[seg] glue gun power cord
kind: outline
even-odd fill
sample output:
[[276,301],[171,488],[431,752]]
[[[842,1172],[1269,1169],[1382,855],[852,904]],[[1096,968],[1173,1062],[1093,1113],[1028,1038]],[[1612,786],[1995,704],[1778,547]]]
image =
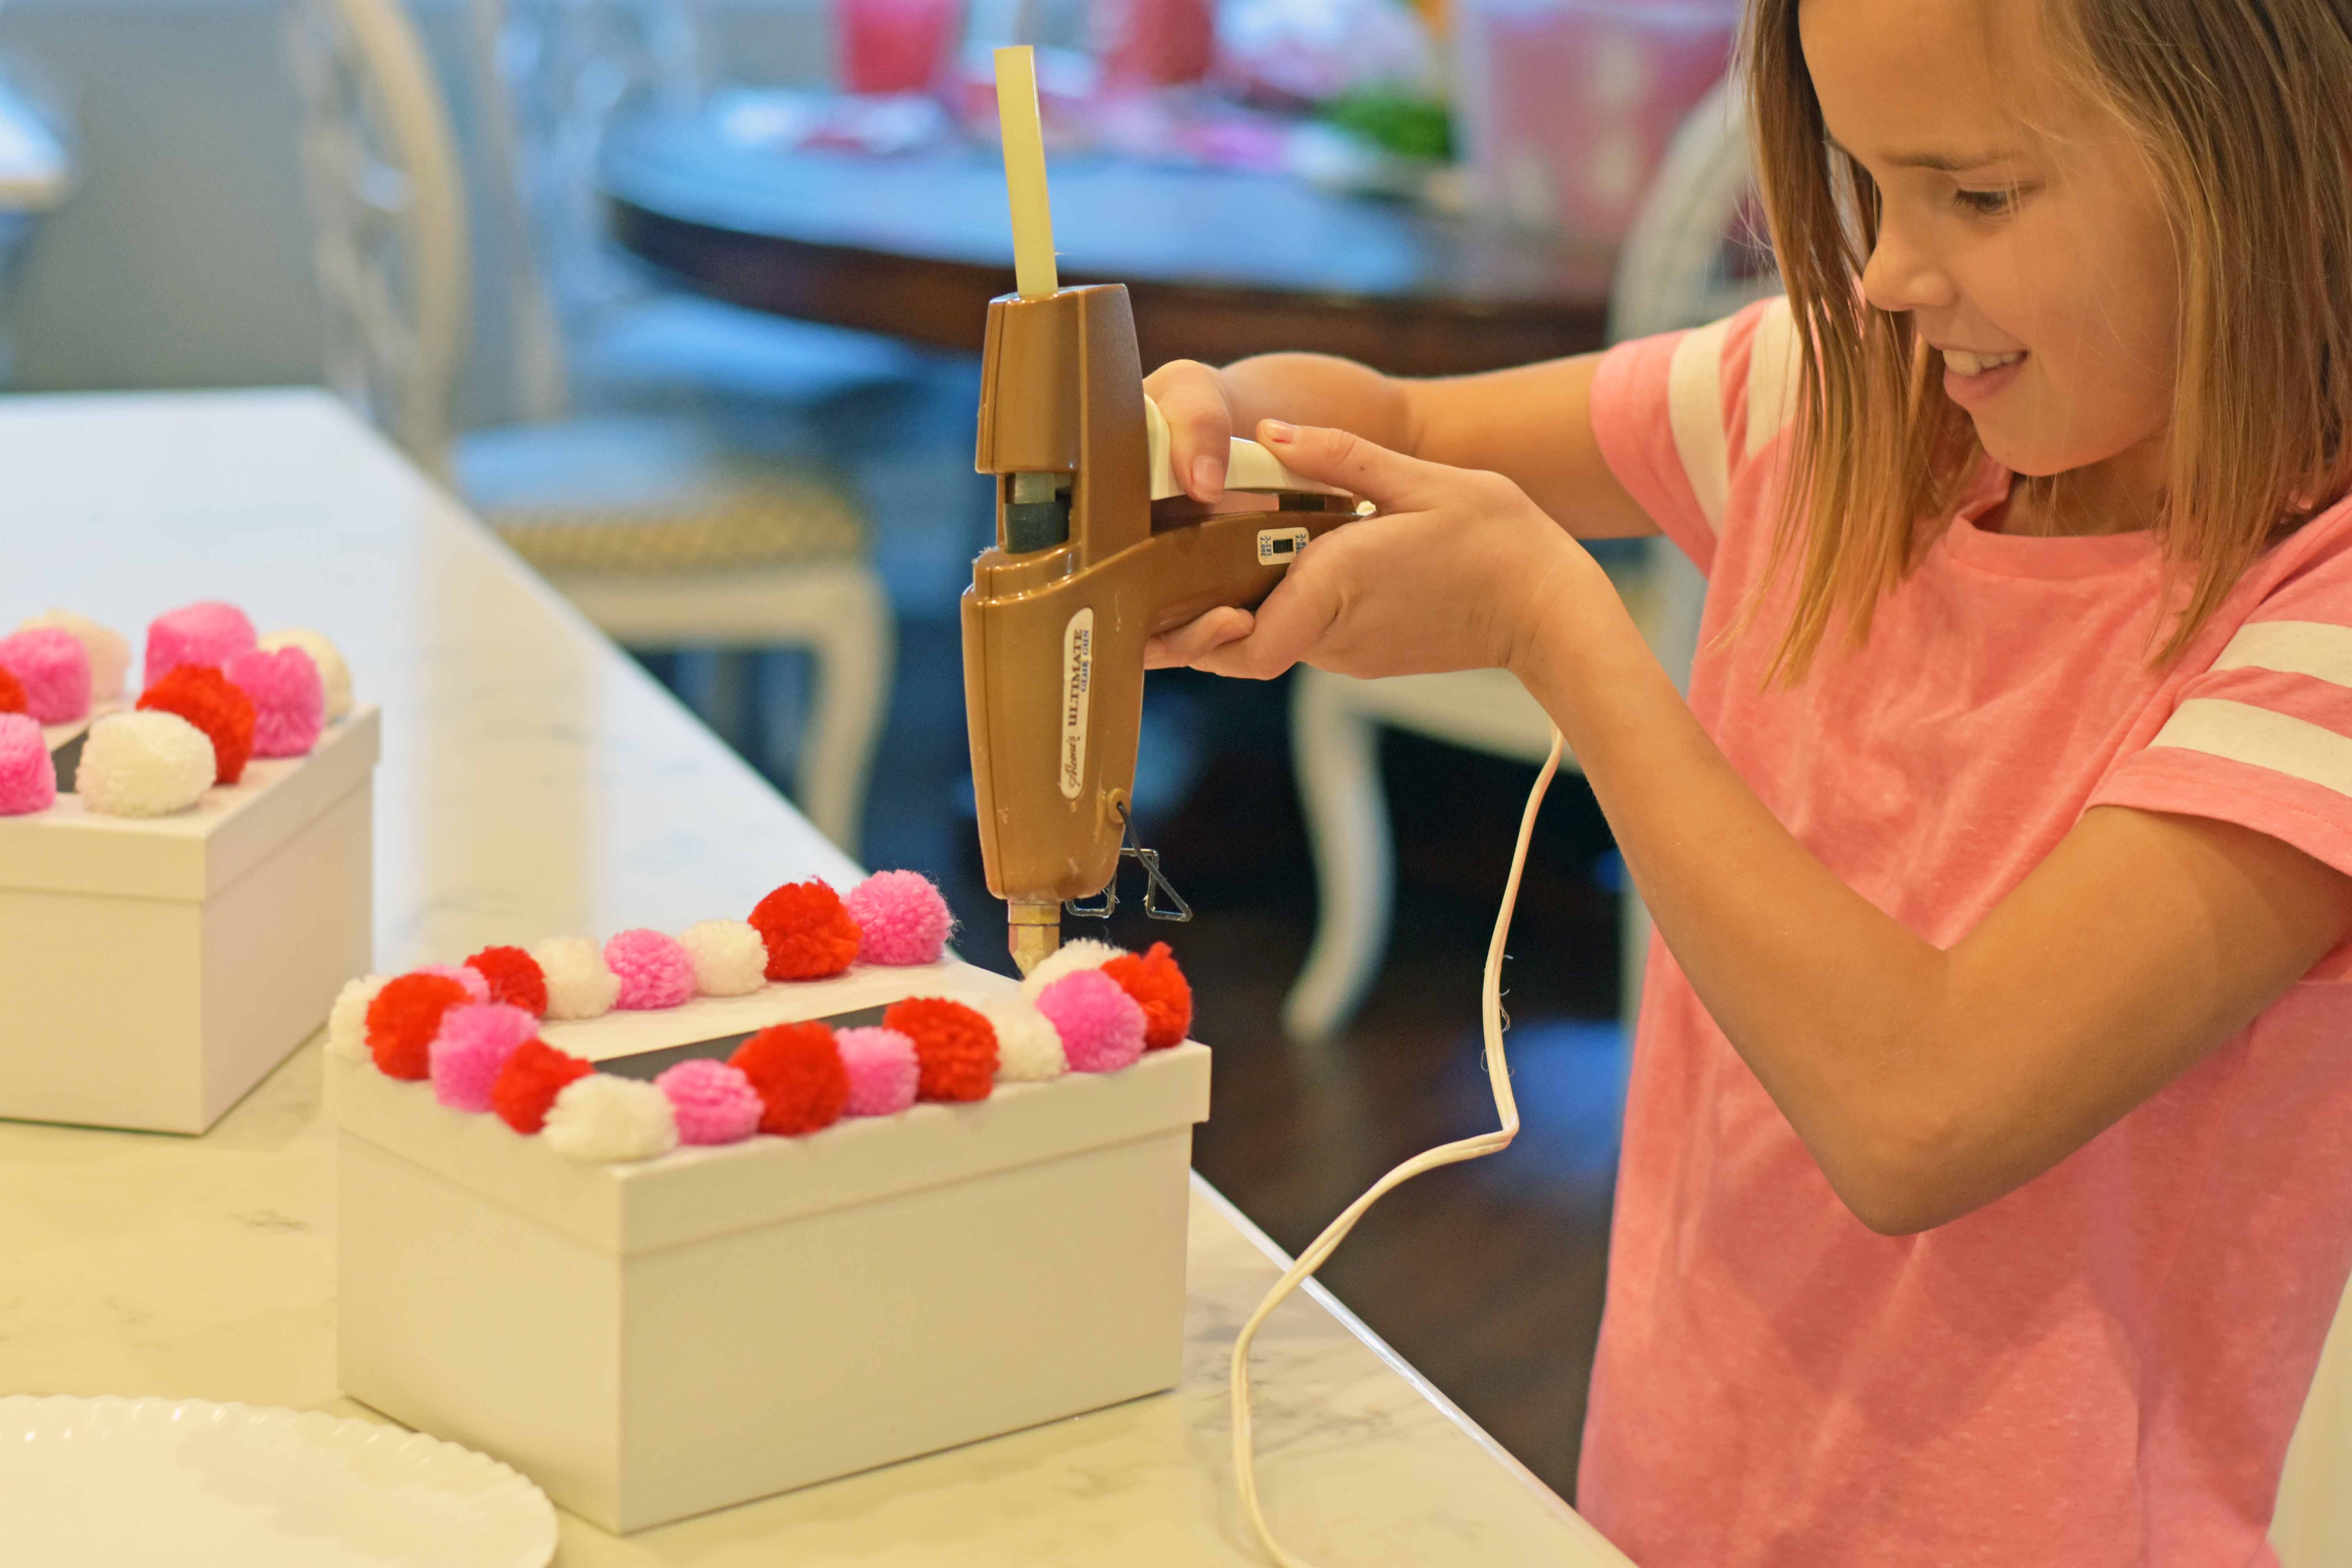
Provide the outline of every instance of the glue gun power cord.
[[1248,1356],[1255,1335],[1274,1310],[1317,1271],[1373,1204],[1391,1190],[1427,1171],[1497,1152],[1509,1145],[1521,1126],[1503,1048],[1500,974],[1504,951],[1538,809],[1562,759],[1564,742],[1555,726],[1549,753],[1528,795],[1484,969],[1481,1017],[1485,1061],[1499,1121],[1498,1129],[1433,1148],[1391,1169],[1336,1218],[1297,1258],[1244,1324],[1233,1349],[1230,1378],[1234,1468],[1242,1500],[1256,1536],[1280,1568],[1311,1568],[1276,1541],[1262,1514],[1254,1467]]

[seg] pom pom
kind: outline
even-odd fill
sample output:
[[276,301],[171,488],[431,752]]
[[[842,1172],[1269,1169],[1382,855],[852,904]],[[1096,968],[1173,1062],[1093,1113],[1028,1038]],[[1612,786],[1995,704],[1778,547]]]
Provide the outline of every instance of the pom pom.
[[55,769],[40,723],[24,713],[0,714],[0,816],[25,815],[45,810],[54,804],[57,795]]
[[125,676],[129,662],[129,647],[122,636],[76,612],[54,609],[19,624],[18,631],[49,627],[71,634],[83,645],[90,674],[90,700],[92,703],[114,702],[123,695]]
[[253,702],[215,667],[181,664],[140,696],[138,710],[174,712],[204,731],[212,742],[215,756],[215,782],[226,785],[237,783],[250,755],[256,715]]
[[678,940],[691,963],[696,989],[701,994],[716,996],[745,995],[762,988],[768,957],[766,944],[758,931],[747,922],[724,920],[698,921],[683,931]]
[[1130,1066],[1143,1052],[1147,1023],[1142,1007],[1113,981],[1098,970],[1081,970],[1053,982],[1038,997],[1035,1005],[1053,1024],[1061,1037],[1069,1067],[1075,1071],[1107,1072]]
[[920,873],[909,870],[877,871],[852,890],[845,900],[845,908],[861,932],[856,959],[866,963],[904,966],[930,963],[939,961],[953,923],[946,902],[938,887]]
[[324,721],[331,723],[348,715],[353,705],[352,680],[348,666],[334,645],[321,634],[304,628],[287,628],[260,637],[257,646],[263,652],[274,652],[289,647],[299,648],[310,657],[321,680]]
[[668,1096],[655,1084],[593,1072],[562,1088],[543,1120],[543,1135],[549,1145],[560,1153],[582,1162],[616,1162],[647,1160],[677,1148],[680,1137]]
[[916,1100],[919,1074],[918,1056],[913,1041],[894,1028],[867,1026],[843,1029],[835,1037],[849,1082],[846,1113],[859,1118],[894,1114],[910,1107]]
[[996,1076],[999,1082],[1041,1081],[1062,1076],[1069,1069],[1060,1036],[1051,1021],[1029,1002],[1016,995],[977,1000],[971,1005],[988,1019],[997,1037],[999,1059]]
[[993,1028],[983,1016],[963,1004],[938,998],[911,998],[896,1003],[886,1010],[882,1026],[906,1035],[915,1043],[919,1068],[919,1095],[925,1100],[970,1101],[986,1098],[992,1090],[998,1060],[998,1047]]
[[693,963],[680,943],[662,932],[638,928],[616,934],[606,942],[602,952],[604,963],[621,981],[614,1005],[622,1010],[653,1010],[677,1006],[690,999],[696,991]]
[[106,816],[142,817],[167,815],[196,804],[212,785],[218,768],[214,742],[200,730],[174,712],[152,711],[112,714],[99,720],[88,732],[75,785],[87,811]]
[[483,949],[467,959],[465,966],[481,977],[488,986],[489,1000],[522,1008],[536,1017],[545,1017],[548,1006],[548,986],[539,963],[523,949],[511,946],[493,946]]
[[593,1073],[592,1064],[550,1047],[536,1036],[515,1048],[493,1082],[490,1094],[490,1109],[516,1132],[527,1135],[540,1132],[547,1112],[564,1086]]
[[218,667],[233,656],[257,646],[253,627],[242,611],[219,602],[198,602],[167,613],[152,622],[147,632],[143,685],[152,687],[176,668],[188,665]]
[[509,1056],[536,1033],[537,1017],[520,1007],[494,1003],[457,1006],[446,1011],[428,1051],[429,1071],[437,1102],[455,1110],[478,1112],[490,1110],[490,1091]]
[[547,994],[547,1017],[559,1020],[593,1018],[610,1010],[620,992],[621,981],[608,969],[599,947],[590,939],[583,937],[548,938],[530,953],[541,970]]
[[222,668],[226,678],[250,699],[256,710],[253,754],[266,759],[304,755],[315,746],[324,722],[324,696],[319,672],[307,653],[296,647],[271,653],[257,648],[232,656]]
[[718,1145],[741,1141],[756,1131],[763,1113],[763,1101],[744,1073],[731,1064],[709,1058],[688,1058],[663,1071],[653,1080],[670,1100],[680,1142],[691,1145]]
[[0,714],[26,714],[28,700],[22,683],[4,668],[0,668]]
[[366,1010],[366,1042],[378,1068],[389,1077],[407,1080],[424,1080],[430,1072],[429,1048],[446,1010],[470,1002],[466,987],[445,974],[411,973],[387,981]]
[[774,981],[804,981],[829,977],[845,972],[857,955],[860,931],[835,891],[821,879],[779,886],[758,903],[749,921],[761,933],[767,950],[766,978]]
[[1182,1042],[1190,1030],[1192,1016],[1192,991],[1166,942],[1155,942],[1143,956],[1126,954],[1104,963],[1101,972],[1122,988],[1143,1010],[1146,1022],[1145,1049],[1167,1049]]
[[392,977],[383,975],[370,975],[347,981],[340,991],[331,1010],[325,1048],[327,1053],[351,1061],[371,1060],[366,1030],[367,1013],[372,1003]]
[[91,675],[89,655],[81,641],[68,631],[53,627],[37,627],[0,638],[0,667],[7,669],[24,689],[26,712],[43,724],[71,722],[88,715],[91,698]]
[[847,1074],[830,1027],[820,1022],[782,1024],[758,1032],[738,1048],[730,1061],[745,1074],[763,1101],[761,1131],[789,1136],[815,1131],[840,1118],[850,1092]]
[[493,1000],[488,982],[478,972],[467,966],[445,964],[425,964],[409,973],[438,975],[455,982],[464,988],[469,1004],[485,1004]]
[[1093,939],[1079,939],[1063,944],[1026,974],[1022,981],[1022,995],[1034,1004],[1045,988],[1071,973],[1097,969],[1113,958],[1124,955],[1124,950]]

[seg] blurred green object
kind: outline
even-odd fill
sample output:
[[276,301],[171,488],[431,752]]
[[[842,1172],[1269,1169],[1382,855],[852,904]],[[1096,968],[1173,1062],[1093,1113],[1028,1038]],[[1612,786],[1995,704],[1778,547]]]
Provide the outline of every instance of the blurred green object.
[[1402,156],[1444,162],[1453,160],[1454,151],[1451,115],[1444,103],[1418,94],[1390,89],[1370,89],[1353,91],[1325,102],[1318,111],[1323,120],[1381,149]]

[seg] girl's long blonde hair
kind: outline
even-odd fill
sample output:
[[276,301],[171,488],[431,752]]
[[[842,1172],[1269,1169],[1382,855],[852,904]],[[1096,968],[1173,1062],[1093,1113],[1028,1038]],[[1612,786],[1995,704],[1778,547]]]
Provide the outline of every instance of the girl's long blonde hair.
[[[2275,541],[2352,487],[2352,0],[2042,0],[2057,68],[2137,132],[2169,206],[2182,289],[2168,481],[2156,531],[2171,579],[2189,591],[2153,665],[2175,660],[2248,567]],[[1942,393],[1937,365],[1906,314],[1884,313],[1864,301],[1860,277],[1877,238],[1879,193],[1864,169],[1830,143],[1798,35],[1799,0],[1752,0],[1742,46],[1764,205],[1798,335],[1801,366],[1789,474],[1767,582],[1797,565],[1792,611],[1766,679],[1801,679],[1834,622],[1862,647],[1878,598],[1899,584],[1950,515],[1984,458],[1969,417]],[[2023,481],[2061,495],[2064,476]]]

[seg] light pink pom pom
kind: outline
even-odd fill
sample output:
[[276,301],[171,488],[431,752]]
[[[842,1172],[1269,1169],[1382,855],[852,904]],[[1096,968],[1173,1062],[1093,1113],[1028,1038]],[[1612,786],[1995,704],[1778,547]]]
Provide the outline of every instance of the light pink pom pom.
[[942,894],[929,879],[915,870],[877,871],[852,890],[844,902],[860,931],[859,962],[884,965],[912,965],[934,963],[940,958],[953,922]]
[[889,1115],[904,1110],[914,1103],[919,1079],[919,1066],[914,1041],[900,1031],[876,1026],[838,1029],[834,1039],[847,1072],[850,1087],[845,1114],[856,1117]]
[[1086,1072],[1108,1072],[1129,1067],[1143,1054],[1147,1020],[1139,1005],[1120,986],[1099,970],[1088,969],[1073,973],[1052,984],[1037,995],[1034,1005],[1052,1022],[1060,1036],[1070,1069]]
[[489,1110],[491,1087],[514,1049],[535,1036],[539,1021],[525,1009],[502,1004],[455,1006],[443,1015],[439,1029],[428,1048],[429,1073],[437,1102],[453,1109],[474,1113]]
[[465,987],[472,1003],[486,1004],[491,1000],[489,986],[485,977],[470,967],[444,964],[422,965],[415,972],[439,975],[456,981]]
[[625,1010],[651,1010],[677,1006],[695,994],[695,975],[690,957],[679,942],[659,931],[640,928],[617,934],[606,942],[602,952],[607,968],[620,980],[621,987],[614,1006]]
[[218,602],[198,602],[167,613],[150,623],[145,647],[144,684],[151,686],[172,669],[182,665],[224,666],[232,656],[255,648],[257,637],[248,618],[236,607]]
[[55,771],[39,723],[25,713],[0,713],[0,816],[25,815],[45,810],[54,804],[57,795]]
[[91,675],[88,648],[73,634],[56,627],[35,627],[0,638],[0,668],[8,670],[25,689],[26,713],[43,724],[68,722],[86,717],[90,704]]
[[745,1074],[730,1063],[710,1058],[688,1058],[665,1070],[653,1080],[672,1103],[680,1142],[692,1145],[727,1144],[748,1138],[758,1128],[763,1102]]
[[325,689],[317,665],[302,648],[289,646],[273,653],[255,649],[233,655],[224,667],[224,675],[253,701],[256,713],[252,756],[268,758],[306,755],[315,745],[324,722]]

